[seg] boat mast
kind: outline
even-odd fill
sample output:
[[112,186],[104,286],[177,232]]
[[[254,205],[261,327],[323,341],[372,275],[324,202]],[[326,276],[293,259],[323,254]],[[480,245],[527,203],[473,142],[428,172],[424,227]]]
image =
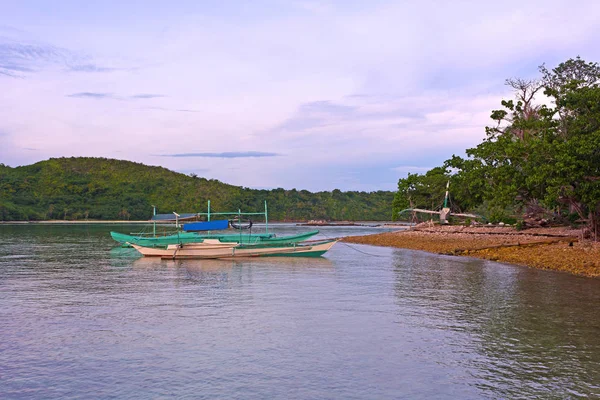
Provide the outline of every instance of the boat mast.
[[[156,237],[156,221],[153,217],[153,236]],[[153,209],[153,216],[156,216],[156,206],[154,205],[152,205]]]
[[179,226],[179,219],[177,219],[181,216],[178,213],[174,212],[172,213],[175,215],[176,227],[178,230]]
[[268,233],[268,217],[267,206],[267,202],[265,199],[264,203],[265,209],[265,229],[267,235]]
[[448,207],[449,192],[449,188],[450,180],[448,180],[446,188],[446,190],[443,208],[440,212],[440,224],[448,224],[448,217],[450,214],[450,210]]
[[241,225],[242,221],[241,216],[241,209],[238,209],[238,223],[240,224],[239,229],[240,239],[240,243],[242,243],[242,229]]
[[448,180],[446,188],[444,203],[444,208],[447,208],[447,206],[449,195],[449,187],[450,181]]
[[[210,222],[210,200],[208,200],[208,205],[207,220],[208,221]],[[208,231],[208,235],[210,235],[210,233],[212,232]]]

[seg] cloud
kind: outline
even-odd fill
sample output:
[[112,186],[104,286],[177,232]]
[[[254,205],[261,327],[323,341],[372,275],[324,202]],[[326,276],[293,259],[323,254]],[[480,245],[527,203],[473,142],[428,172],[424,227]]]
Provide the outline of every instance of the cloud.
[[[80,92],[67,95],[66,97],[83,98],[106,99],[128,100],[147,99],[166,97],[165,95],[155,94],[139,94],[128,96],[122,96],[116,95],[112,93],[94,92]],[[159,107],[146,107],[152,109],[164,109]]]
[[232,152],[210,153],[189,153],[171,154],[159,155],[162,157],[196,157],[219,158],[255,158],[270,157],[281,156],[277,153],[266,152],[246,151],[244,152]]
[[312,117],[308,115],[298,115],[298,116],[290,118],[277,127],[275,130],[298,132],[299,131],[303,131],[327,125],[328,121],[326,118],[320,117]]
[[[211,177],[234,184],[315,189],[393,188],[401,174],[436,165],[483,140],[490,113],[507,93],[502,84],[508,76],[534,77],[542,61],[550,66],[581,53],[589,61],[598,60],[597,21],[600,3],[589,1],[577,9],[567,2],[551,0],[541,13],[540,2],[509,0],[500,8],[481,2],[333,2],[324,7],[316,0],[295,0],[272,8],[272,2],[257,1],[241,15],[227,9],[148,7],[140,15],[132,5],[62,7],[49,14],[15,2],[14,10],[0,14],[0,23],[29,27],[30,33],[0,28],[0,121],[14,136],[14,145],[8,153],[8,138],[0,137],[0,151],[17,163],[43,156],[73,155],[106,156],[114,155],[144,163],[156,163],[171,169],[210,168]],[[251,158],[243,149],[266,149],[274,155]],[[152,143],[154,155],[140,147],[139,143]],[[39,153],[22,151],[18,147],[40,148]],[[159,156],[158,152],[187,154]],[[130,65],[144,65],[140,69],[125,68]],[[234,154],[218,152],[242,149]]]
[[346,132],[346,138],[352,136],[352,132],[357,132],[372,128],[379,129],[383,126],[387,128],[394,128],[424,118],[423,112],[413,105],[409,108],[403,103],[410,103],[401,97],[395,98],[390,98],[362,95],[358,97],[344,97],[336,102],[330,101],[319,101],[301,104],[292,116],[273,128],[272,132],[293,133],[298,137],[317,135],[337,135],[342,132]]
[[330,101],[313,101],[300,106],[300,112],[311,113],[322,113],[338,115],[347,115],[352,113],[356,111],[357,107],[353,106],[337,104]]
[[20,33],[16,38],[11,38],[0,36],[0,74],[16,77],[24,77],[26,73],[32,73],[41,71],[54,66],[62,66],[73,72],[88,72],[103,73],[124,70],[121,68],[103,67],[98,65],[92,61],[91,57],[82,53],[69,50],[68,49],[34,41],[26,41],[18,38],[24,34]]
[[74,65],[70,65],[69,68],[70,71],[79,72],[111,72],[120,70],[124,70],[119,68],[103,67],[93,64],[76,64]]
[[33,72],[52,65],[63,65],[76,61],[80,58],[73,53],[65,49],[45,44],[28,43],[24,43],[0,37],[0,72],[6,75],[23,76],[25,72]]
[[68,50],[49,45],[39,44],[29,44],[12,42],[0,43],[0,59],[5,60],[12,61],[16,63],[22,63],[43,61],[52,62],[63,62],[68,60],[73,57],[71,53]]
[[301,157],[330,170],[332,166],[351,161],[355,164],[366,162],[378,166],[378,176],[389,176],[389,172],[402,173],[425,172],[430,169],[421,166],[439,165],[453,154],[463,154],[465,149],[475,146],[485,135],[484,127],[489,123],[489,111],[498,106],[504,92],[480,94],[476,89],[470,90],[463,89],[462,93],[450,93],[446,91],[424,91],[418,95],[389,95],[363,94],[359,96],[343,96],[335,100],[312,102],[299,105],[289,118],[269,129],[255,134],[256,140],[267,137],[273,149],[286,148],[292,159]]
[[156,107],[152,106],[154,107],[142,107],[143,109],[164,111],[177,112],[196,113],[197,113],[201,112],[199,110],[183,109],[176,109],[161,107]]
[[85,92],[82,92],[78,93],[74,93],[66,96],[68,97],[81,98],[105,99],[110,98],[116,98],[113,94],[109,93],[86,92]]
[[129,98],[134,99],[146,99],[157,98],[166,97],[165,95],[159,94],[147,94],[143,93],[141,94],[137,94],[130,96],[129,97]]
[[14,78],[18,78],[22,77],[17,74],[13,73],[8,70],[3,70],[1,66],[0,68],[0,75],[2,75]]
[[15,64],[11,64],[13,65],[6,63],[8,64],[0,64],[0,70],[14,71],[21,72],[29,72],[34,71],[30,68],[22,65]]
[[4,25],[0,24],[0,34],[6,34],[17,33],[19,34],[23,32],[23,31],[12,26]]
[[276,130],[287,131],[302,131],[325,126],[332,124],[334,119],[345,118],[351,118],[356,112],[358,108],[355,106],[341,104],[326,100],[309,102],[300,105],[295,115],[288,119],[274,129]]

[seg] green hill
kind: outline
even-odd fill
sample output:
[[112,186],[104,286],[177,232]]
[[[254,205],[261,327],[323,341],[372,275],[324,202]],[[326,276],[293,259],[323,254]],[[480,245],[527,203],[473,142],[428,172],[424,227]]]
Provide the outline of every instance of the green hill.
[[13,168],[0,164],[0,221],[61,219],[72,220],[96,219],[103,220],[129,219],[136,220],[150,219],[153,205],[157,205],[158,212],[198,212],[206,210],[207,201],[211,199],[211,209],[215,211],[230,211],[240,209],[244,211],[262,211],[265,201],[269,203],[269,220],[288,221],[316,219],[337,220],[388,220],[391,216],[391,204],[395,193],[385,191],[369,192],[342,192],[338,190],[313,193],[303,190],[291,189],[257,190],[225,184],[217,180],[185,175],[160,167],[154,167],[134,162],[101,158],[72,157],[68,158],[55,158],[29,165]]

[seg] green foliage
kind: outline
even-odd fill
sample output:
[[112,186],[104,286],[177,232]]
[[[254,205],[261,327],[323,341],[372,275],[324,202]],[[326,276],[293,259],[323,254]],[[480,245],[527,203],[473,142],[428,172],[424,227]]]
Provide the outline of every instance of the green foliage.
[[[479,203],[481,188],[486,184],[478,174],[469,174],[465,171],[475,171],[475,160],[464,160],[455,156],[450,160],[446,161],[444,166],[433,168],[425,174],[408,174],[408,178],[400,179],[398,185],[398,191],[395,195],[392,205],[394,219],[399,218],[398,213],[409,208],[417,208],[433,210],[438,210],[442,208],[448,183],[450,181],[451,195],[449,206],[456,213],[473,207]],[[460,175],[449,173],[450,170],[461,168],[466,172]]]
[[[512,212],[506,210],[526,209],[529,205],[538,204],[550,211],[556,210],[565,214],[575,213],[586,223],[597,238],[600,231],[600,66],[596,63],[589,63],[577,58],[566,61],[551,71],[541,66],[542,79],[538,80],[508,79],[507,84],[515,89],[516,100],[502,101],[503,109],[492,111],[491,118],[496,122],[496,126],[486,128],[487,138],[476,147],[467,150],[468,160],[455,156],[443,164],[445,169],[457,172],[450,178],[455,201],[462,207],[472,210],[484,203],[489,221],[513,221]],[[430,172],[439,173],[435,168],[424,175],[411,175],[406,179],[400,179],[394,205],[405,206],[413,199],[430,196],[440,196],[428,186]],[[535,94],[542,90],[553,101],[552,106],[535,103]]]
[[438,167],[429,171],[423,175],[409,173],[407,178],[400,179],[398,185],[398,191],[394,197],[392,205],[394,218],[398,218],[398,212],[410,208],[425,208],[432,209],[439,206],[443,201],[444,196],[449,175],[444,167]]
[[523,230],[525,226],[525,224],[523,220],[517,220],[516,224],[515,225],[516,230],[519,231]]
[[496,203],[492,202],[486,200],[471,210],[474,214],[484,216],[484,221],[482,222],[496,224],[501,222],[507,224],[515,224],[517,221],[516,215],[518,214],[514,206],[501,206]]
[[152,167],[133,162],[99,158],[57,158],[14,169],[0,164],[0,220],[85,219],[113,220],[117,219],[144,220],[151,218],[153,204],[158,207],[159,212],[197,212],[206,211],[207,201],[211,200],[212,211],[260,211],[264,209],[264,200],[268,202],[269,220],[290,221],[314,219],[335,220],[390,220],[389,207],[395,193],[383,191],[371,192],[343,192],[339,191],[311,193],[305,190],[257,190],[224,184],[216,180],[181,174],[159,167]]

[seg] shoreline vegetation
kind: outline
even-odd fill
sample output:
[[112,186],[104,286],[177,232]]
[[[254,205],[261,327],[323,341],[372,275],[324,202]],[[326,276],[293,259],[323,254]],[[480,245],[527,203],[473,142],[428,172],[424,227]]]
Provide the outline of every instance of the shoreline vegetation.
[[310,192],[306,190],[276,188],[269,190],[230,185],[214,179],[209,179],[192,174],[187,175],[156,166],[149,166],[124,160],[84,157],[62,157],[38,162],[34,164],[12,168],[0,163],[0,221],[91,220],[147,220],[152,214],[155,205],[158,213],[169,213],[173,211],[207,211],[209,200],[212,213],[236,210],[255,212],[263,210],[267,201],[269,219],[274,221],[343,220],[366,220],[383,221],[392,218],[390,207],[394,197],[394,191],[342,191],[335,189],[330,191]]
[[[342,238],[342,242],[425,251],[436,254],[473,257],[539,269],[559,271],[585,277],[600,278],[600,243],[581,239],[582,230],[563,227],[541,228],[533,228],[520,231],[513,227],[505,226],[480,226],[470,227],[458,225],[442,225],[422,223],[412,227],[407,224],[388,222],[376,222],[380,228],[399,228],[395,231],[359,236],[349,236]],[[148,220],[74,220],[48,220],[44,221],[0,221],[0,225],[27,225],[134,224],[149,224]],[[348,226],[347,222],[341,221],[338,223],[329,223],[322,226]],[[363,221],[351,223],[357,226],[372,226],[370,222]],[[273,221],[280,224],[283,221]]]
[[[486,138],[476,146],[465,150],[466,157],[454,154],[441,165],[433,168],[423,174],[411,173],[398,181],[398,189],[393,204],[393,215],[413,219],[421,212],[428,214],[446,208],[450,217],[466,212],[486,223],[503,223],[527,228],[548,225],[577,225],[583,229],[584,237],[600,242],[600,64],[576,57],[560,64],[550,71],[543,63],[539,68],[540,76],[532,79],[510,78],[504,82],[513,90],[514,98],[501,101],[501,108],[491,111],[492,126],[485,126]],[[444,204],[435,206],[435,200],[444,198]]]
[[[269,221],[269,224],[291,224],[297,226],[326,226],[341,227],[346,226],[369,227],[394,228],[401,228],[408,227],[409,223],[384,221],[340,221],[325,223],[313,224],[300,221],[282,221],[276,220],[274,221]],[[90,220],[57,220],[13,221],[0,221],[0,225],[34,225],[38,224],[43,225],[50,225],[54,224],[58,225],[81,224],[152,224],[152,220]],[[264,223],[264,221],[253,222],[259,225]],[[157,225],[162,223],[157,221]]]
[[344,237],[343,242],[419,250],[439,254],[471,257],[547,270],[559,271],[586,277],[600,278],[600,243],[581,239],[581,230],[562,227],[550,228],[536,228],[519,231],[512,227],[488,227],[442,226],[423,223],[408,229],[363,236]]

